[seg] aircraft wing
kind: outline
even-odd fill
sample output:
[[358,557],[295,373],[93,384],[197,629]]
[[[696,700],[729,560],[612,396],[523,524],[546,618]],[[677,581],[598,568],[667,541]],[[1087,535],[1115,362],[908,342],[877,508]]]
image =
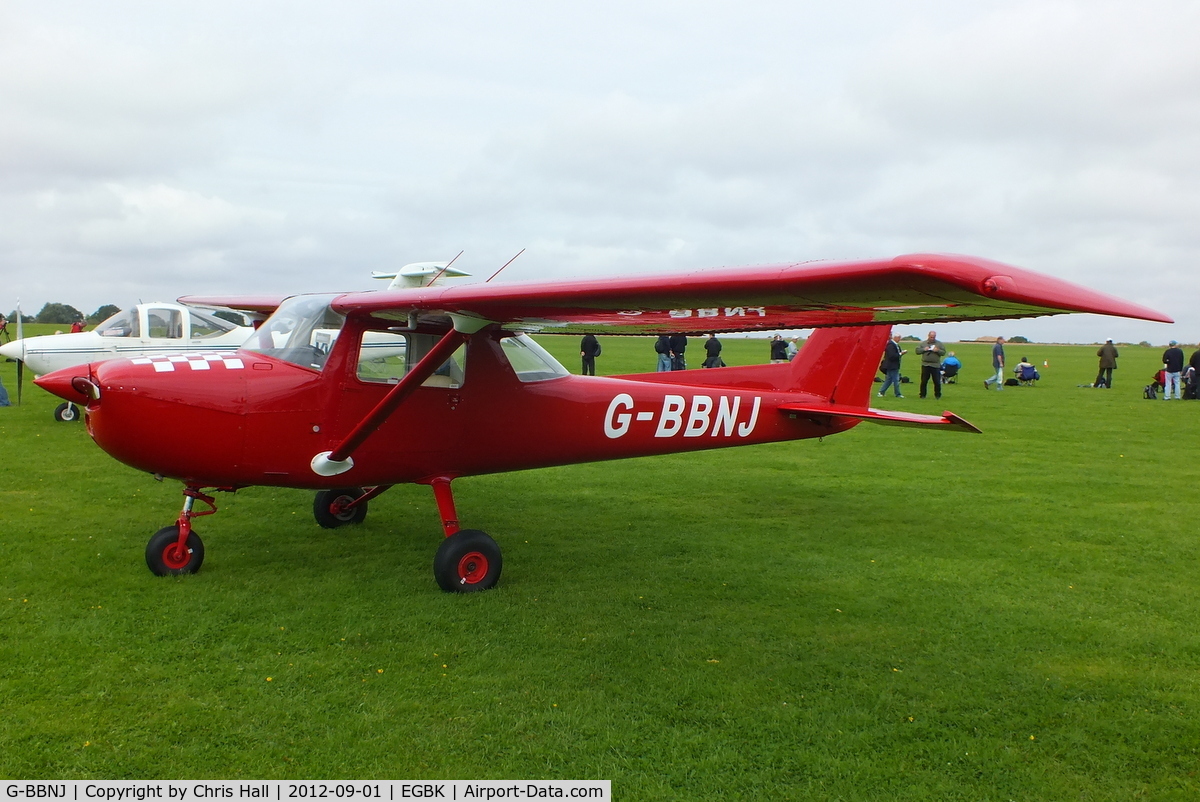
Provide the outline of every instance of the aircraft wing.
[[1153,310],[1053,278],[984,259],[966,256],[918,254],[879,260],[807,263],[704,270],[690,273],[535,283],[480,283],[452,286],[350,293],[336,298],[333,305],[338,312],[408,320],[452,319],[461,331],[496,322],[511,330],[562,333],[644,334],[755,331],[874,324],[931,323],[961,320],[1010,319],[1076,311],[1165,322],[1173,320]]
[[276,296],[184,296],[177,299],[177,303],[200,308],[222,310],[226,309],[234,311],[248,313],[256,317],[269,316],[289,296],[280,295]]

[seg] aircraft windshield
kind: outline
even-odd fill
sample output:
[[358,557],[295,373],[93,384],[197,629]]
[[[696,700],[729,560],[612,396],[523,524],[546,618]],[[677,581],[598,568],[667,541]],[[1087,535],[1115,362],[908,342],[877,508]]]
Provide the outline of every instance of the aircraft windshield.
[[259,353],[308,368],[319,370],[323,367],[334,342],[344,323],[344,317],[330,309],[330,303],[337,295],[302,295],[285,300],[275,312],[249,339],[242,347],[246,350]]
[[95,330],[100,336],[109,337],[140,337],[140,327],[137,308],[122,311],[110,317],[97,325]]

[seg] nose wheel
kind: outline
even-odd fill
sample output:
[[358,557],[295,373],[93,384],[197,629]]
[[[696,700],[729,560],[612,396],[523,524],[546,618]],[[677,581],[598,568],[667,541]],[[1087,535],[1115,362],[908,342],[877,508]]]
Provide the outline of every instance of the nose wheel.
[[[195,573],[199,570],[204,558],[204,546],[198,534],[192,529],[191,522],[193,518],[215,513],[217,509],[213,498],[202,493],[196,487],[185,487],[184,492],[184,505],[176,524],[158,530],[149,540],[146,550],[146,561],[151,572],[158,576],[169,576]],[[195,500],[208,505],[209,510],[194,511]]]
[[180,542],[180,526],[172,525],[161,529],[152,536],[146,548],[146,561],[151,572],[158,576],[180,575],[194,573],[199,570],[204,558],[204,547],[200,538],[194,530],[188,532],[181,547]]
[[63,422],[70,422],[80,419],[80,414],[79,409],[73,404],[68,401],[57,406],[54,412],[54,417],[56,421]]

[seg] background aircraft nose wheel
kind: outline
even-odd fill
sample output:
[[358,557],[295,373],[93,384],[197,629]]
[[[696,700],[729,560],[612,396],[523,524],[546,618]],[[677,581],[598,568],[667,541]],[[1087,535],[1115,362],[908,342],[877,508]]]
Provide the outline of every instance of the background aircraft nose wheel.
[[357,524],[362,522],[367,515],[368,507],[366,500],[351,509],[344,506],[365,494],[362,488],[344,488],[339,489],[320,491],[315,496],[313,509],[315,521],[323,528],[337,528],[346,524]]
[[80,413],[77,407],[73,403],[66,402],[57,406],[54,412],[54,419],[60,422],[70,422],[80,419]]
[[160,529],[152,536],[148,543],[146,550],[147,565],[155,575],[162,576],[188,574],[198,571],[204,559],[204,545],[194,530],[189,533],[186,542],[186,548],[180,549],[178,545],[180,530],[177,524]]
[[484,532],[477,530],[461,530],[443,540],[437,551],[434,561],[434,572],[437,583],[446,592],[464,593],[486,590],[495,586],[500,576],[502,564],[501,552],[497,543]]

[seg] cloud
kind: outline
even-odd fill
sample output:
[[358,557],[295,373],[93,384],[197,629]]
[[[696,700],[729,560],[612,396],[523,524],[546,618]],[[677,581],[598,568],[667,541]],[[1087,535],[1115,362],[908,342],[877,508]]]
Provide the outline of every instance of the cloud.
[[249,6],[215,1],[200,7],[77,4],[53,17],[33,5],[9,12],[0,28],[0,210],[13,225],[0,234],[0,270],[32,265],[133,276],[165,293],[358,289],[370,270],[467,251],[459,264],[484,277],[525,246],[506,280],[929,251],[979,253],[1156,305],[1200,328],[1180,299],[1200,292],[1196,239],[1200,57],[1190,41],[1200,13],[1187,3],[888,3],[860,0],[840,6],[653,2],[592,8],[542,3],[515,9],[476,1],[418,6],[356,1],[339,8],[283,2]]

